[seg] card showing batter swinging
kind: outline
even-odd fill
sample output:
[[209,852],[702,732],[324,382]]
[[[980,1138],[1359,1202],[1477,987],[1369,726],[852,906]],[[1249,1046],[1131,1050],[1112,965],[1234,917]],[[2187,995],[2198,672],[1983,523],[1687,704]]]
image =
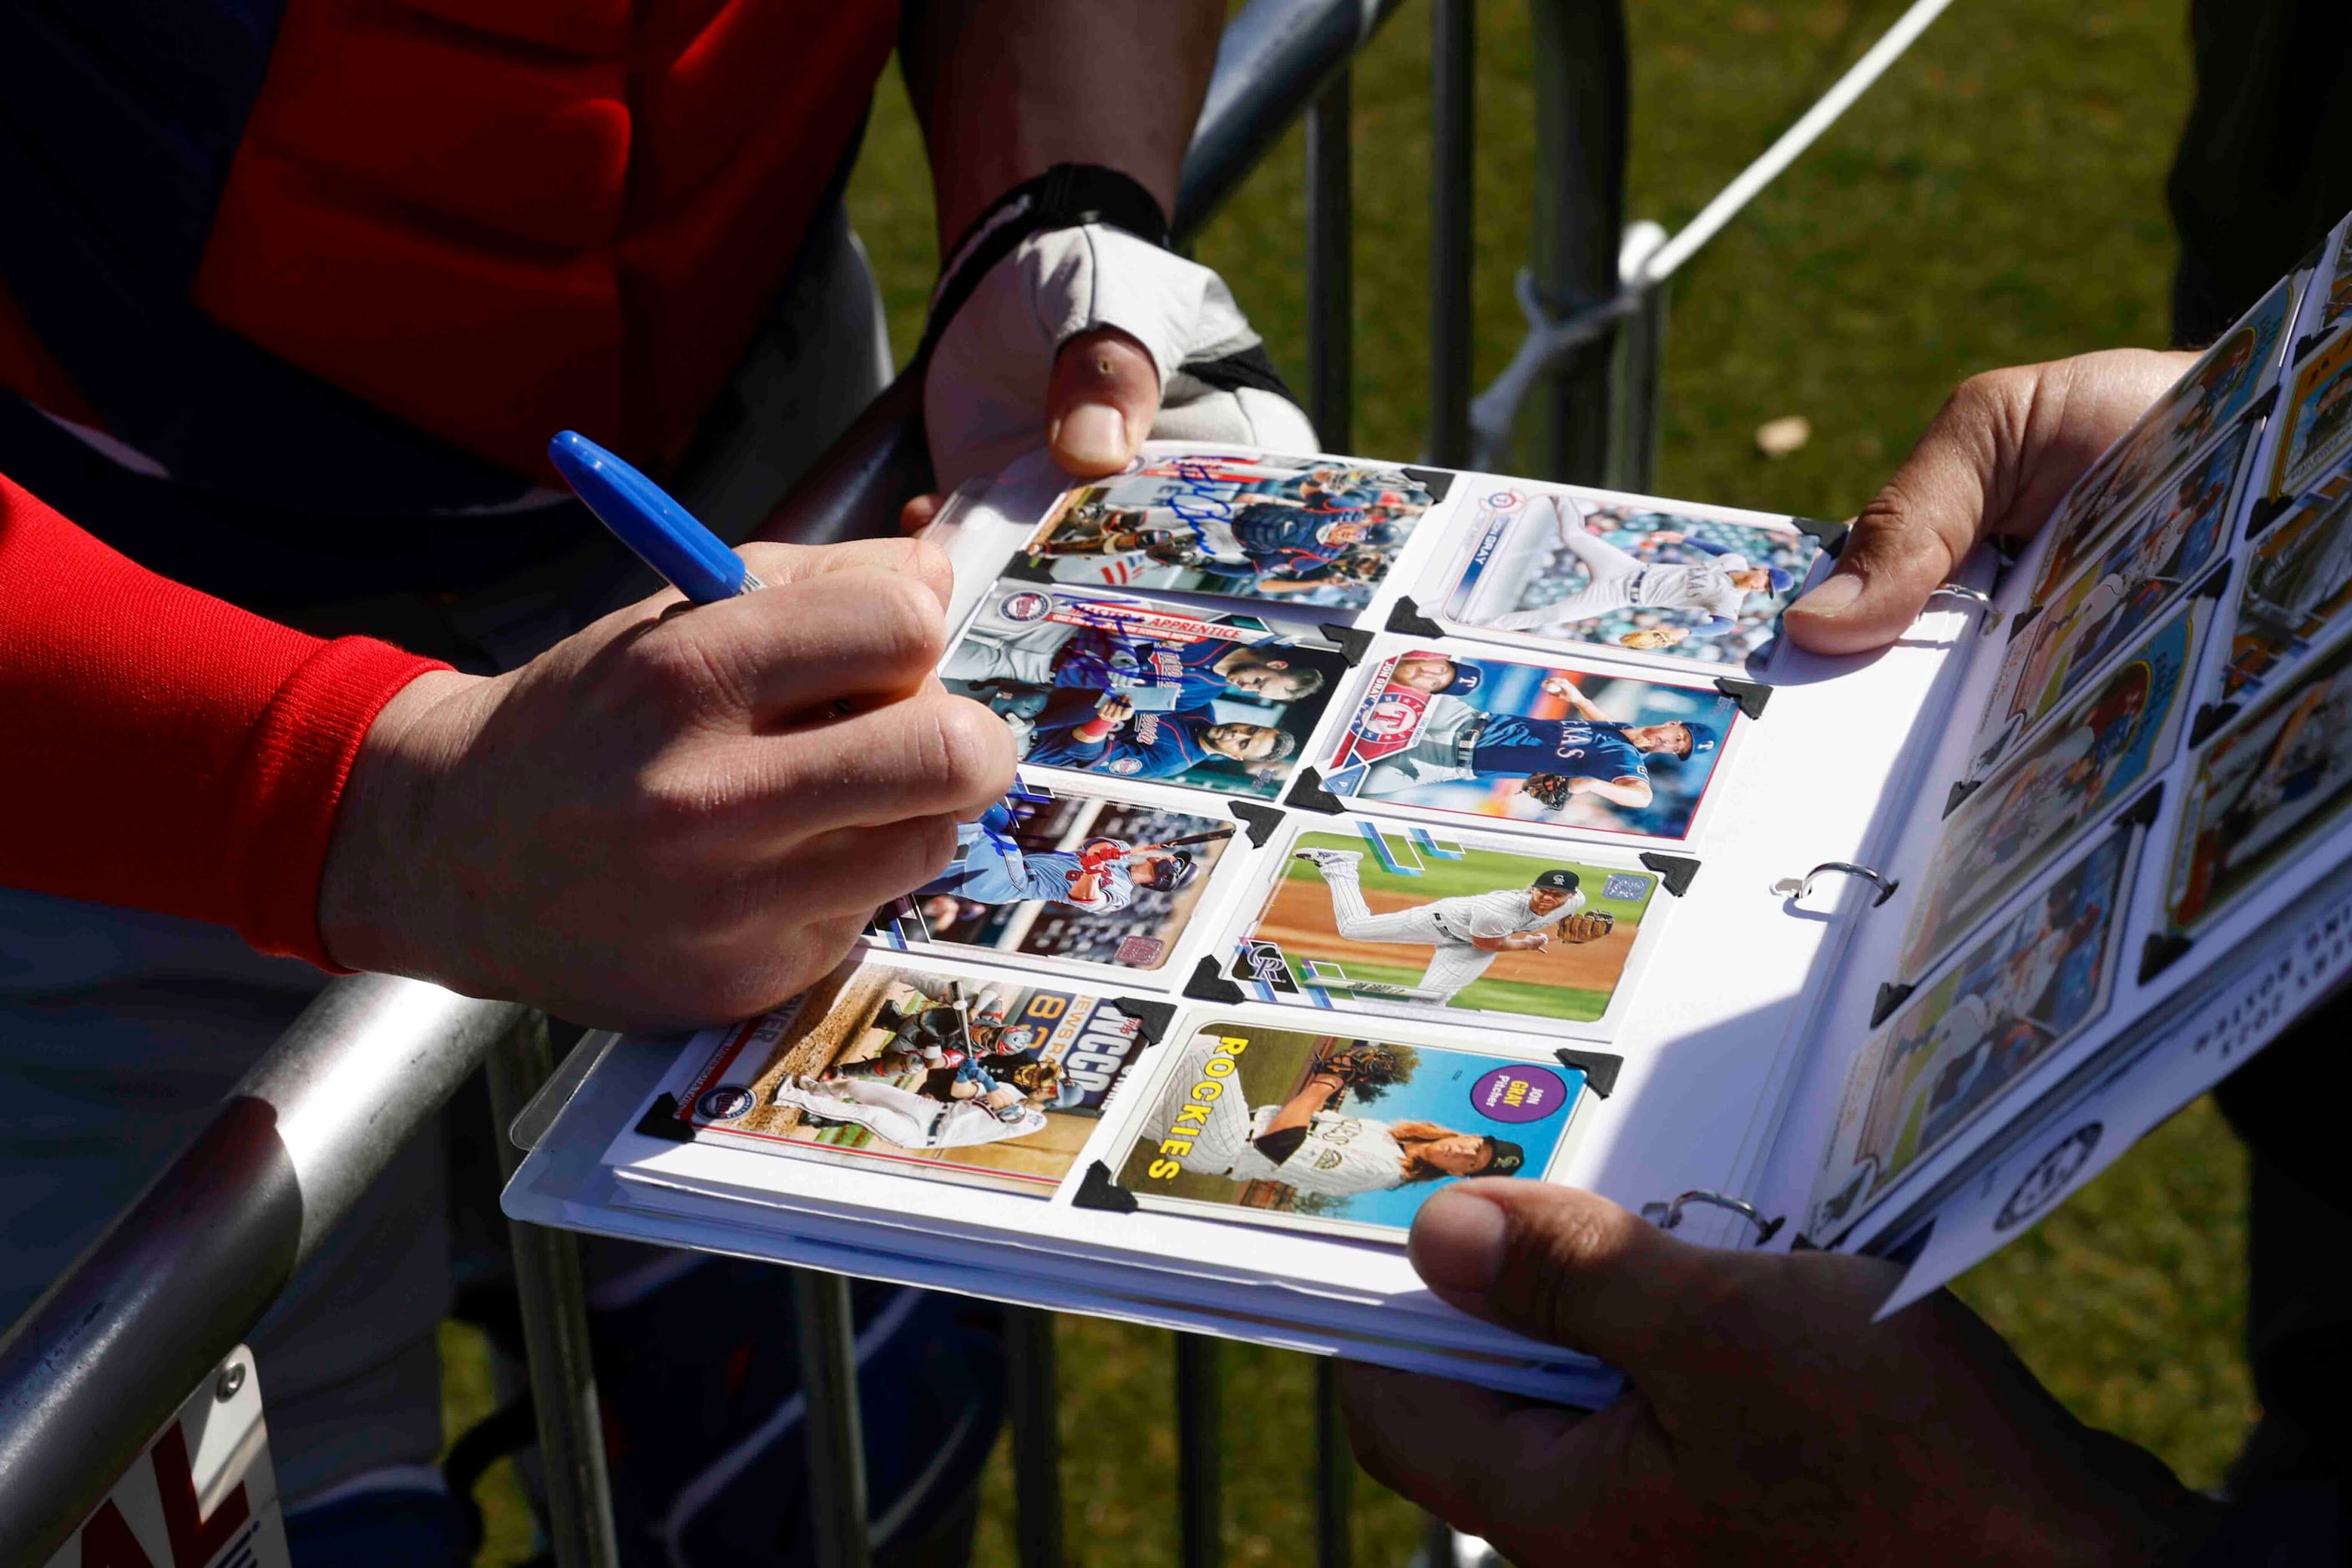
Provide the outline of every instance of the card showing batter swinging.
[[1227,794],[1270,796],[1280,790],[1348,666],[1347,657],[1310,626],[1277,624],[1254,616],[1217,614],[1088,588],[1046,588],[1010,580],[990,588],[940,672],[948,690],[982,701],[1006,721],[1025,765],[1163,783]]
[[1455,652],[1417,649],[1381,660],[1337,747],[1322,760],[1322,784],[1331,794],[1371,806],[1391,805],[1672,839],[1689,837],[1724,747],[1742,720],[1738,701],[1715,688],[1599,673],[1589,668],[1471,658]]
[[1351,610],[1363,608],[1428,510],[1445,495],[1455,476],[1439,471],[1257,453],[1196,452],[1140,458],[1124,474],[1068,491],[1050,512],[1008,574],[1055,582],[1141,587]]
[[1136,971],[1160,971],[1181,937],[1239,827],[1233,821],[1111,796],[1061,794],[1024,782],[974,821],[960,824],[954,858],[940,876],[878,911],[868,936],[897,950],[944,943],[1031,958],[1106,964]]
[[1141,1023],[1108,996],[988,974],[898,965],[870,954],[847,963],[782,1008],[731,1029],[681,1097],[678,1115],[700,1142],[927,1176],[963,1185],[1049,1196],[1093,1133],[1113,1088],[1150,1041]]
[[1357,832],[1306,830],[1288,841],[1273,886],[1233,945],[1223,973],[1261,1001],[1325,1009],[1606,1037],[1652,910],[1659,879],[1628,856],[1600,864],[1591,853],[1549,854],[1504,839],[1442,837],[1423,827],[1382,826],[1360,818]]
[[1507,487],[1476,497],[1467,539],[1438,614],[1454,625],[1548,642],[1585,644],[1737,669],[1760,664],[1776,633],[1780,613],[1803,586],[1822,545],[1784,518],[1595,492],[1529,491]]
[[1140,1205],[1401,1242],[1421,1205],[1450,1182],[1480,1176],[1540,1177],[1550,1168],[1586,1096],[1583,1070],[1456,1049],[1218,1019],[1199,1025],[1158,1079],[1115,1179]]

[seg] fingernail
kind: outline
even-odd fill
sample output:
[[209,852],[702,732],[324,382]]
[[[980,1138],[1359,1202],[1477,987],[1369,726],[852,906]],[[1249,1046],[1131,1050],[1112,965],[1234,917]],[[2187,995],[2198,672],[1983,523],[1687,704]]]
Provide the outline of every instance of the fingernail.
[[1861,596],[1864,586],[1860,576],[1848,573],[1841,573],[1831,576],[1818,586],[1799,599],[1792,607],[1810,615],[1834,616],[1848,610]]
[[1116,407],[1099,404],[1081,404],[1065,414],[1048,440],[1065,460],[1087,466],[1114,468],[1127,460],[1125,422]]
[[1441,1291],[1481,1296],[1488,1290],[1503,1268],[1507,1229],[1503,1207],[1471,1192],[1446,1189],[1432,1196],[1423,1205],[1410,1235],[1409,1257],[1425,1283]]

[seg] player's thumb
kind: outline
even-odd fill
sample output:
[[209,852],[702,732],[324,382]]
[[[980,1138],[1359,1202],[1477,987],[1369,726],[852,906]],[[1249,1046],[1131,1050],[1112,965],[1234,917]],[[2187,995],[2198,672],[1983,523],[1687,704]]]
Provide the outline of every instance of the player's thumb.
[[1507,1178],[1464,1183],[1434,1194],[1423,1205],[1411,1233],[1410,1258],[1425,1283],[1451,1305],[1518,1332],[1598,1357],[1647,1384],[1690,1368],[1691,1331],[1733,1287],[1729,1272],[1719,1268],[1720,1256],[1679,1241],[1612,1203],[1588,1193]]
[[1094,478],[1114,473],[1124,468],[1148,436],[1159,410],[1161,381],[1150,354],[1136,338],[1119,329],[1105,327],[1079,334],[1064,344],[1056,355],[1047,392],[1047,445],[1060,467],[1076,477]]

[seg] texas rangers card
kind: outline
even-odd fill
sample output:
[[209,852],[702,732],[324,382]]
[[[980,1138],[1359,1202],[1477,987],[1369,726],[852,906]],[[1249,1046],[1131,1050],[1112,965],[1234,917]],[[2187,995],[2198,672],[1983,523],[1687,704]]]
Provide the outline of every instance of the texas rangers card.
[[1229,946],[1223,973],[1248,995],[1280,1005],[1606,1037],[1630,990],[1629,969],[1658,900],[1659,878],[1632,857],[1545,852],[1522,841],[1453,835],[1359,818],[1349,827],[1299,831],[1284,846],[1272,885]]
[[1760,663],[1776,633],[1780,613],[1804,585],[1822,544],[1784,518],[1598,492],[1506,488],[1478,493],[1439,614],[1449,623],[1542,642],[1589,645],[1737,669]]
[[1094,1131],[1109,1092],[1150,1040],[1142,1021],[1149,1010],[1125,1011],[1115,997],[1072,988],[1036,985],[984,972],[910,967],[870,954],[854,958],[782,1008],[732,1028],[679,1099],[675,1114],[699,1141],[926,1176],[960,1184],[1049,1196]]
[[1727,742],[1742,720],[1738,701],[1714,687],[1600,673],[1577,666],[1525,664],[1418,648],[1385,658],[1376,666],[1355,713],[1321,763],[1322,784],[1333,795],[1370,806],[1395,805],[1669,839],[1688,837]]
[[2352,605],[2352,455],[2347,455],[2305,497],[2259,535],[2245,560],[2229,657],[2219,679],[2221,700],[2238,700],[2286,674],[2343,623]]
[[1402,1242],[1422,1204],[1451,1182],[1475,1177],[1542,1177],[1587,1097],[1582,1068],[1443,1047],[1213,1019],[1197,1026],[1153,1083],[1127,1152],[1115,1164],[1116,1184],[1143,1206]]
[[1943,978],[1908,1001],[1854,1063],[1838,1135],[1825,1154],[1804,1234],[1818,1243],[1832,1241],[1888,1184],[1957,1133],[2007,1085],[2101,1016],[2111,995],[2129,871],[2142,834],[2127,827],[2111,833],[2011,918],[1946,969]]
[[1258,616],[1212,613],[1099,590],[1038,586],[1010,580],[992,586],[941,668],[948,689],[986,703],[1007,721],[1027,765],[1269,797],[1289,778],[1349,660],[1311,627],[1275,624]]
[[970,947],[1020,957],[1104,964],[1143,973],[1161,970],[1186,930],[1240,827],[1231,820],[1108,795],[1058,793],[1025,780],[975,821],[958,825],[955,858],[938,877],[878,911],[868,936],[896,950],[934,945]]
[[1006,574],[1055,582],[1142,587],[1353,611],[1364,607],[1425,515],[1455,479],[1450,472],[1250,452],[1220,453],[1212,450],[1140,458],[1123,474],[1066,493]]

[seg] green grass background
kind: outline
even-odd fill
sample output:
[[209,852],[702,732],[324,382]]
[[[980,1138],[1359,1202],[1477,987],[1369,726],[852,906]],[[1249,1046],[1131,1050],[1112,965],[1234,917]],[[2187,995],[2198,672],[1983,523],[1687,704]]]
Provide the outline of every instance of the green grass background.
[[[1967,0],[1948,13],[1829,136],[1683,272],[1673,293],[1659,489],[1667,495],[1826,517],[1847,515],[1876,488],[1953,384],[1973,371],[2116,344],[2164,342],[2171,247],[2160,183],[2190,94],[2185,0]],[[2193,1485],[2215,1482],[2254,1414],[2242,1360],[2245,1162],[2210,1104],[2200,1102],[2150,1137],[2041,1226],[1963,1279],[1958,1288],[2079,1415],[2153,1448]],[[1678,0],[1631,7],[1635,132],[1628,216],[1681,224],[1900,13],[1899,0]],[[1355,73],[1357,449],[1396,458],[1417,455],[1425,426],[1427,7],[1415,3],[1392,20]],[[1072,1554],[1104,1568],[1175,1560],[1170,1336],[1093,1321],[1061,1323],[1063,1478]],[[1294,1354],[1226,1349],[1225,1553],[1237,1565],[1312,1560],[1310,1363]],[[1526,255],[1536,95],[1522,0],[1478,5],[1477,369],[1482,383],[1504,364],[1519,335],[1511,278]],[[1197,254],[1228,277],[1279,363],[1303,385],[1303,203],[1299,138],[1295,132],[1204,235]],[[915,342],[935,259],[920,148],[895,79],[883,90],[850,205],[880,273],[900,353]],[[1364,1563],[1401,1563],[1419,1531],[1417,1511],[1360,1478],[1353,1541]],[[454,1425],[488,1407],[479,1347],[452,1328],[448,1412]],[[988,1475],[980,1561],[1012,1562],[1010,1465],[1001,1449]],[[485,1483],[494,1530],[483,1563],[527,1557],[527,1534],[503,1469]],[[1756,455],[1755,426],[1790,413],[1811,421],[1811,443],[1778,463]]]

